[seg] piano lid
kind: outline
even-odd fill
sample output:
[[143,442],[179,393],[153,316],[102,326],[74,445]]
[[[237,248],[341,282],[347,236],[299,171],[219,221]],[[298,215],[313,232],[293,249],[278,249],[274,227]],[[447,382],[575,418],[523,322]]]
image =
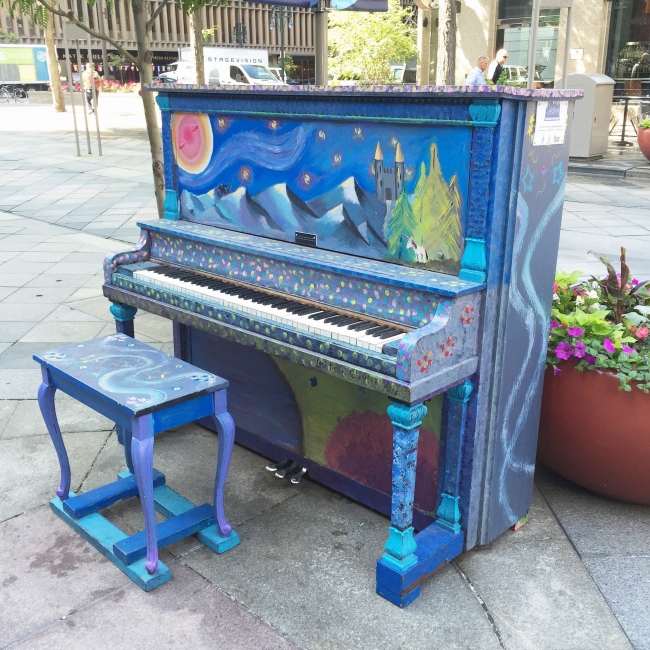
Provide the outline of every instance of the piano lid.
[[307,243],[323,249],[457,276],[464,247],[464,233],[468,199],[472,125],[418,123],[302,117],[172,112],[171,134],[174,156],[178,166],[178,187],[181,219],[288,242]]

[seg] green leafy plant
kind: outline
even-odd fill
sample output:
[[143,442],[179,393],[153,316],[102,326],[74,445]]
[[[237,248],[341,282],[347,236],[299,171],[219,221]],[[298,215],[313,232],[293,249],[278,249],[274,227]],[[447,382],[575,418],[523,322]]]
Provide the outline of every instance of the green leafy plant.
[[650,119],[646,118],[647,119],[643,119],[639,124],[639,128],[647,129],[650,128]]
[[11,32],[9,32],[1,28],[0,29],[0,43],[12,44],[16,44],[21,42],[20,38]]
[[389,0],[389,10],[385,12],[360,12],[334,11],[329,14],[329,43],[330,57],[328,61],[328,67],[334,79],[341,80],[357,79],[366,84],[386,84],[391,82],[391,63],[407,61],[417,55],[416,32],[410,21],[411,11],[400,6],[396,0]]
[[495,85],[500,86],[506,86],[522,88],[527,88],[527,81],[522,81],[510,79],[506,70],[503,70],[497,80]]
[[616,374],[620,381],[619,389],[630,392],[634,384],[646,393],[650,393],[650,301],[649,282],[640,282],[631,276],[625,261],[625,249],[621,248],[621,271],[619,275],[604,255],[592,252],[604,263],[609,274],[603,279],[580,280],[581,272],[566,273],[560,272],[556,273],[547,355],[547,365],[553,366],[555,375],[562,371],[558,366],[563,361],[574,360],[578,371],[598,369],[610,371]]

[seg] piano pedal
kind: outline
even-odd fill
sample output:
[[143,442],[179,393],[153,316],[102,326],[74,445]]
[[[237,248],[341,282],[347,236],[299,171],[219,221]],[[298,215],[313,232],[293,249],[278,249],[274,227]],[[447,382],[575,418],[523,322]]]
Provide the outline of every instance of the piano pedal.
[[296,485],[299,484],[302,478],[306,473],[307,472],[307,468],[298,466],[293,475],[291,478],[291,483]]
[[298,467],[297,463],[292,461],[288,467],[282,468],[275,473],[275,477],[283,479],[288,475],[286,474],[292,475]]
[[265,469],[268,471],[276,473],[279,470],[286,470],[292,463],[291,459],[283,459],[282,461],[276,462],[272,462],[267,465]]

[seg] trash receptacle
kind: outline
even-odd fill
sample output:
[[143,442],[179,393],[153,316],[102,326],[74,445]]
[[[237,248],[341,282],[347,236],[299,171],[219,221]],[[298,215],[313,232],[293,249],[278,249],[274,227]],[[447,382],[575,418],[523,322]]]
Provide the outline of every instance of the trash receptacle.
[[570,148],[570,158],[592,159],[599,158],[607,151],[611,110],[615,81],[604,74],[574,74],[567,77],[567,88],[583,89],[584,93],[583,99],[575,104],[574,122]]

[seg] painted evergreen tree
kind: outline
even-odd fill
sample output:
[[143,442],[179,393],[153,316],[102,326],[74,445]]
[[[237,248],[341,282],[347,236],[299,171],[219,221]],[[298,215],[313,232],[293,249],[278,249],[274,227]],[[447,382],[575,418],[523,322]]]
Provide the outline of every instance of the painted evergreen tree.
[[461,222],[460,224],[460,204],[461,200],[458,188],[458,179],[455,174],[450,181],[448,190],[446,196],[447,209],[441,217],[438,229],[440,234],[440,251],[444,255],[444,259],[450,259],[456,261],[460,261]]
[[407,248],[407,242],[409,238],[413,237],[418,225],[407,195],[405,191],[402,191],[393,208],[387,229],[387,253],[390,257],[399,259],[405,261],[415,261],[415,254],[413,248]]
[[446,183],[439,164],[436,145],[431,145],[429,171],[427,175],[425,164],[422,163],[419,176],[414,193],[413,210],[416,219],[417,227],[414,237],[415,241],[426,249],[430,259],[446,259],[459,260],[460,223],[460,195],[458,191],[457,178],[453,178],[450,184]]

